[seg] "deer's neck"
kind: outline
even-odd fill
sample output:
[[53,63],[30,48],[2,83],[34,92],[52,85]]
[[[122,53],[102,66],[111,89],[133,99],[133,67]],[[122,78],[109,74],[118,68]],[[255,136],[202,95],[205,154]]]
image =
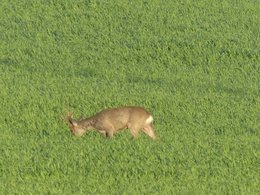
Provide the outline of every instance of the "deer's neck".
[[79,124],[84,127],[84,128],[89,129],[93,128],[94,121],[95,121],[93,117],[91,117],[89,118],[83,119],[79,121]]

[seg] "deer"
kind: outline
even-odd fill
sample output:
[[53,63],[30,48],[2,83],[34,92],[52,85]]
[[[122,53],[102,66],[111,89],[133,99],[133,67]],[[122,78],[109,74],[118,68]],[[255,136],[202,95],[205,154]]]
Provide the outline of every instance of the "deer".
[[68,113],[65,119],[72,134],[76,136],[76,137],[80,137],[85,134],[90,129],[96,130],[105,137],[109,138],[113,138],[114,134],[119,131],[125,129],[130,129],[131,134],[134,139],[137,138],[140,129],[152,139],[155,141],[156,137],[152,123],[153,119],[152,115],[145,109],[143,107],[133,106],[121,106],[123,107],[108,108],[101,111],[92,116],[87,118],[83,118],[76,120],[72,118],[73,113]]

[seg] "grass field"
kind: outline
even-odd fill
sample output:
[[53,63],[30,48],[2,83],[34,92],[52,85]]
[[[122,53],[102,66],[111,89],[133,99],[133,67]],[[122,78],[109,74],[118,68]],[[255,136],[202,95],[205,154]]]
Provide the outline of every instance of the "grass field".
[[[226,1],[186,0],[182,1],[172,0],[130,1],[122,0],[108,1],[82,0],[78,1],[26,0],[1,0],[0,9],[0,194],[203,194],[260,194],[260,176],[260,18],[260,0]],[[142,132],[137,140],[133,140],[128,129],[119,133],[111,140],[105,139],[96,132],[92,131],[80,138],[73,137],[62,118],[66,112],[73,110],[75,117],[89,116],[105,108],[122,105],[135,105],[144,106],[153,114],[155,130],[159,140],[153,141]]]

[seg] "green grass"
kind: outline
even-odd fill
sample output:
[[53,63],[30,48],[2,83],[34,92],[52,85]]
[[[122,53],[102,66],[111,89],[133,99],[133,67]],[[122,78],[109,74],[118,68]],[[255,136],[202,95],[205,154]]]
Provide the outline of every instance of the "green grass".
[[[204,0],[130,1],[60,1],[2,0],[0,4],[0,178],[0,194],[151,194],[260,194],[260,176],[260,57],[260,2],[256,0],[232,1],[208,1]],[[133,140],[128,130],[119,133],[111,140],[105,139],[93,131],[80,138],[73,137],[61,117],[68,111],[73,111],[76,117],[89,116],[103,109],[122,105],[137,105],[146,107],[153,114],[156,133],[160,139],[154,142],[142,133],[137,140]]]

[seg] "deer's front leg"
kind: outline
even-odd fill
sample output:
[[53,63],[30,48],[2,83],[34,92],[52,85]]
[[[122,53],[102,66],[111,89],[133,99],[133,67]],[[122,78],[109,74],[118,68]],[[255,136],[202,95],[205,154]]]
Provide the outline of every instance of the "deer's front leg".
[[99,130],[99,133],[104,137],[106,137],[106,131],[104,130]]

